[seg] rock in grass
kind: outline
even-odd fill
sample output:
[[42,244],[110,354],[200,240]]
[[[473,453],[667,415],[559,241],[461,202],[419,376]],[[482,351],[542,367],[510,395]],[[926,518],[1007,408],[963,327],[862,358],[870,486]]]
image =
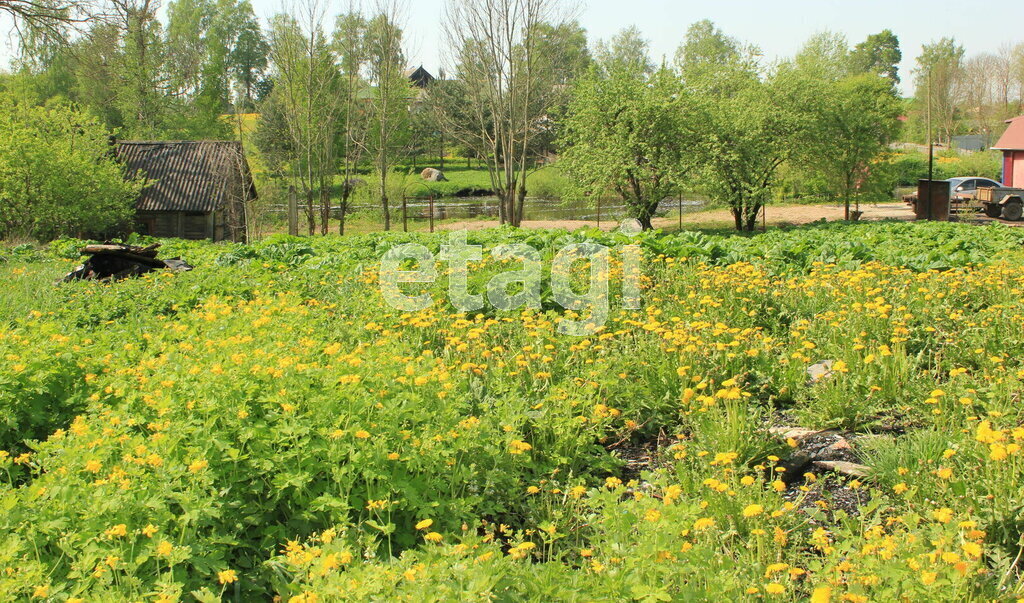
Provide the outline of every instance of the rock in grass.
[[852,477],[861,478],[867,477],[870,471],[870,467],[855,463],[843,461],[814,461],[814,466],[820,469],[829,470]]

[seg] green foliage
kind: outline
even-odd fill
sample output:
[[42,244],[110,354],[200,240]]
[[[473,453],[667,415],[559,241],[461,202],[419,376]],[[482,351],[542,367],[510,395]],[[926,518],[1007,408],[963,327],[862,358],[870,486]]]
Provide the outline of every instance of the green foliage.
[[[79,282],[52,287],[80,241],[5,250],[0,274],[7,282],[0,311],[0,540],[0,591],[14,598],[148,599],[287,598],[330,600],[470,598],[640,600],[834,597],[992,599],[1021,590],[1013,569],[1020,531],[1022,338],[1005,327],[1021,313],[1020,235],[1014,228],[895,222],[817,225],[755,236],[522,230],[507,228],[468,233],[469,243],[485,246],[485,260],[470,268],[474,289],[508,266],[490,256],[496,245],[527,242],[547,261],[567,242],[637,243],[643,248],[643,309],[613,308],[606,330],[588,339],[558,334],[562,310],[457,312],[443,303],[413,315],[396,312],[379,297],[375,262],[392,245],[417,241],[437,253],[444,235],[383,233],[346,237],[276,237],[251,245],[165,240],[164,254],[183,256],[198,267],[184,274],[155,273],[113,284]],[[862,481],[786,475],[780,463],[790,445],[767,430],[784,424],[889,431],[887,438],[849,438],[873,473]],[[640,474],[624,472],[619,452],[649,450],[654,459]],[[832,375],[809,383],[805,369],[820,358],[834,359]],[[439,299],[448,282],[421,285]]]
[[630,212],[647,230],[651,228],[651,219],[660,202],[680,190],[687,166],[692,137],[686,120],[690,105],[675,75],[664,68],[647,77],[639,70],[628,71],[613,64],[601,63],[605,76],[596,69],[577,84],[563,127],[561,143],[563,151],[559,165],[573,185],[568,194],[575,197],[600,196],[611,189],[625,201]]
[[121,168],[110,155],[110,133],[95,117],[66,106],[37,107],[15,104],[8,98],[0,98],[0,221],[0,234],[6,237],[30,237],[42,240],[87,233],[99,234],[125,226],[132,216],[134,202],[144,182],[126,179]]

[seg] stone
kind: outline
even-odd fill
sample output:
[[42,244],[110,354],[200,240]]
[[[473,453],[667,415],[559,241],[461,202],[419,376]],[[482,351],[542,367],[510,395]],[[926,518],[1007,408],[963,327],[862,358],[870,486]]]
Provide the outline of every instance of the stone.
[[421,178],[426,181],[437,182],[443,181],[447,181],[447,179],[444,175],[442,171],[434,168],[425,168],[421,173]]
[[789,427],[783,426],[781,427],[773,427],[769,429],[770,433],[784,440],[791,438],[798,442],[823,432],[816,430],[794,427]]
[[806,371],[808,376],[812,382],[816,382],[832,374],[831,368],[834,362],[832,359],[827,359],[818,362],[808,367]]
[[814,461],[813,464],[816,468],[833,471],[850,477],[863,478],[867,477],[870,471],[870,467],[855,463],[843,461]]

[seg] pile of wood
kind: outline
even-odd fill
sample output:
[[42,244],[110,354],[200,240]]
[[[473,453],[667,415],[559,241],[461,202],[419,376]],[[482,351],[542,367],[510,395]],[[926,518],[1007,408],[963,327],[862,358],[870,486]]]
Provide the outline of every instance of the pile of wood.
[[84,263],[63,278],[62,282],[77,280],[97,280],[107,282],[136,276],[156,270],[167,269],[177,272],[192,270],[192,266],[178,258],[163,260],[157,258],[158,243],[143,247],[121,244],[109,243],[88,245],[81,249],[81,254],[91,256]]

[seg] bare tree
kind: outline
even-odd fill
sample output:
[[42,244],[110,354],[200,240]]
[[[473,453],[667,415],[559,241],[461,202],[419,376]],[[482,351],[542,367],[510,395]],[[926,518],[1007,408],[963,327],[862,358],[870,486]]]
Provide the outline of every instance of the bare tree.
[[391,221],[387,180],[394,167],[408,150],[408,139],[409,109],[411,101],[411,86],[404,74],[405,66],[401,22],[404,7],[396,0],[379,0],[374,9],[374,14],[366,24],[363,40],[363,47],[370,87],[366,90],[365,101],[368,121],[365,136],[357,143],[372,159],[383,217],[384,229],[390,231]]
[[330,193],[336,171],[335,158],[335,143],[340,104],[339,84],[340,78],[334,53],[327,42],[323,29],[325,6],[320,0],[303,0],[296,13],[275,15],[271,25],[271,55],[276,72],[274,92],[282,106],[287,129],[294,154],[290,161],[292,173],[296,176],[305,197],[309,234],[314,234],[317,227],[316,202],[318,197],[321,235],[327,233],[330,214]]
[[443,128],[449,136],[475,151],[485,161],[493,189],[499,200],[499,220],[518,227],[522,220],[531,143],[555,96],[550,70],[541,69],[542,62],[538,50],[538,27],[544,23],[559,25],[566,17],[555,0],[449,0],[445,22],[450,69],[455,75],[466,105],[462,108],[443,102],[439,114]]

